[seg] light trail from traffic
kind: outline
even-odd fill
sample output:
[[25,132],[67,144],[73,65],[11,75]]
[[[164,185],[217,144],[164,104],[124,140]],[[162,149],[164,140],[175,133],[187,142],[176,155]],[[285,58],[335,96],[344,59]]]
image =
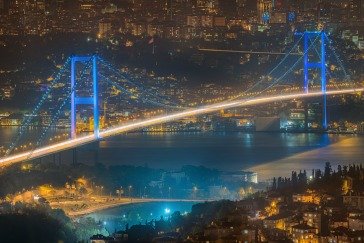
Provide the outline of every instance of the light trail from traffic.
[[[306,98],[322,96],[324,94],[320,91],[318,92],[289,94],[283,95],[253,98],[249,99],[244,99],[232,101],[228,101],[205,106],[171,114],[148,119],[143,121],[139,121],[128,124],[124,124],[104,131],[100,131],[98,138],[93,134],[73,139],[47,146],[30,151],[7,157],[0,159],[0,167],[3,167],[22,162],[23,161],[30,160],[46,156],[58,152],[70,149],[94,142],[98,140],[135,130],[150,126],[164,123],[178,120],[187,117],[199,115],[216,112],[216,111],[238,107],[257,105],[274,102],[284,101],[301,98]],[[329,91],[326,92],[327,95],[337,95],[355,93],[364,91],[364,88],[357,88],[355,89],[348,89]]]
[[303,54],[301,53],[293,53],[275,52],[271,52],[265,51],[267,52],[255,51],[250,51],[238,50],[220,49],[214,49],[204,48],[200,48],[199,51],[206,52],[212,52],[229,53],[234,53],[251,54],[256,54],[273,55],[290,55],[303,56]]

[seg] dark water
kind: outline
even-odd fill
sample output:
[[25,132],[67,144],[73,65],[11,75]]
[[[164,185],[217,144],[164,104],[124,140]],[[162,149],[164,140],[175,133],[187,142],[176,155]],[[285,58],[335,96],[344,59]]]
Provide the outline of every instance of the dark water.
[[[330,161],[335,169],[336,164],[347,164],[364,162],[364,136],[350,135],[304,134],[264,133],[217,133],[139,134],[135,133],[117,136],[101,142],[97,144],[93,144],[78,148],[78,162],[93,163],[97,157],[98,161],[107,164],[122,164],[143,165],[147,164],[151,167],[169,169],[178,169],[185,164],[196,165],[201,165],[229,171],[236,170],[251,170],[257,172],[259,180],[263,180],[278,176],[289,176],[292,170],[322,168],[325,162]],[[159,219],[160,216],[167,217],[166,208],[172,211],[189,212],[193,203],[175,202],[177,203],[151,203],[127,205],[95,213],[90,216],[104,223],[106,228],[112,233],[115,229],[124,229],[126,224],[132,225],[145,222],[145,220]],[[16,128],[0,128],[0,145],[9,143],[16,132]],[[71,152],[62,152],[63,163],[71,162]],[[28,139],[33,141],[40,133],[36,130],[31,130]],[[95,151],[98,151],[98,157],[95,156]]]
[[193,202],[154,202],[150,203],[142,203],[127,205],[105,210],[87,215],[86,217],[91,217],[103,224],[108,231],[112,233],[115,229],[118,230],[124,230],[127,223],[130,226],[141,223],[141,224],[145,224],[146,221],[159,220],[163,217],[163,219],[167,219],[173,212],[178,211],[182,214],[190,212],[193,204]]
[[[292,170],[320,168],[327,161],[331,161],[334,165],[339,163],[343,164],[364,162],[364,136],[350,135],[291,133],[178,133],[174,134],[169,133],[145,134],[134,133],[114,137],[96,144],[88,145],[77,149],[78,162],[87,163],[93,163],[97,160],[108,165],[113,164],[147,165],[151,167],[169,169],[178,169],[184,165],[200,165],[225,170],[255,170],[262,179],[277,175],[286,174]],[[0,128],[0,144],[8,143],[15,134],[16,128]],[[71,162],[71,153],[64,152],[63,163]],[[35,130],[31,130],[29,139],[36,138],[40,134]],[[95,150],[99,151],[96,157]]]
[[185,134],[133,134],[116,137],[100,143],[100,147],[103,154],[103,159],[111,163],[119,163],[119,161],[128,161],[134,164],[141,164],[148,163],[149,166],[167,168],[178,168],[182,165],[188,164],[201,165],[223,169],[237,170],[272,161],[305,151],[323,147],[337,142],[347,138],[347,136],[336,136],[316,134],[294,134],[272,133],[255,133],[251,134],[241,133],[187,133]]

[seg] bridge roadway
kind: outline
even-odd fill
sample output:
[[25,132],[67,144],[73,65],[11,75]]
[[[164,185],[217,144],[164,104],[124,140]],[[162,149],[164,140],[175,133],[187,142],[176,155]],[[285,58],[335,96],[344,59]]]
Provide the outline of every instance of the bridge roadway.
[[[320,91],[318,92],[287,94],[283,94],[275,96],[260,97],[248,99],[244,99],[232,101],[227,101],[223,102],[191,109],[184,111],[178,112],[168,115],[163,115],[158,117],[140,121],[133,122],[128,124],[124,124],[117,127],[108,129],[99,133],[99,137],[96,137],[94,134],[68,140],[29,151],[14,155],[13,155],[0,159],[0,167],[7,166],[24,161],[42,157],[90,143],[94,142],[98,140],[117,135],[122,133],[139,129],[150,126],[178,120],[187,117],[204,114],[215,112],[224,109],[264,104],[266,103],[284,101],[299,98],[303,98],[318,97],[324,94]],[[359,92],[363,92],[364,88],[354,88],[350,89],[346,89],[329,91],[326,92],[327,95],[334,95],[347,94]]]

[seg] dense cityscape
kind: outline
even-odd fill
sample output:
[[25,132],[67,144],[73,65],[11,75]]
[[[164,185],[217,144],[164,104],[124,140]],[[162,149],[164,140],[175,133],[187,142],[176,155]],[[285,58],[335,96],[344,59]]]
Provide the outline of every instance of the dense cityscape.
[[0,0],[0,230],[3,242],[83,242],[100,243],[123,242],[295,242],[299,243],[340,242],[364,242],[364,173],[362,148],[364,144],[364,0],[36,0]]

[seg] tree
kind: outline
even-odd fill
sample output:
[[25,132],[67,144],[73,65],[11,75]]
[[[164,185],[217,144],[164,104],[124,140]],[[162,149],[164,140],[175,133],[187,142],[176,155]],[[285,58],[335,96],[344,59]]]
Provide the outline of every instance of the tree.
[[338,170],[337,168],[338,174],[340,177],[342,174],[342,169],[341,165],[338,165]]
[[294,171],[292,171],[292,184],[294,188],[296,186],[298,182],[297,173]]
[[0,232],[2,236],[2,241],[5,242],[58,242],[60,241],[65,242],[77,242],[76,236],[73,231],[70,227],[62,223],[56,219],[42,212],[32,209],[23,214],[17,213],[12,213],[4,214],[0,215]]
[[326,179],[330,177],[332,171],[330,162],[326,162],[325,165],[324,176]]
[[317,169],[315,175],[315,180],[319,180],[322,176],[322,173],[320,169]]
[[277,182],[275,177],[274,176],[272,186],[272,190],[276,190],[277,188]]

